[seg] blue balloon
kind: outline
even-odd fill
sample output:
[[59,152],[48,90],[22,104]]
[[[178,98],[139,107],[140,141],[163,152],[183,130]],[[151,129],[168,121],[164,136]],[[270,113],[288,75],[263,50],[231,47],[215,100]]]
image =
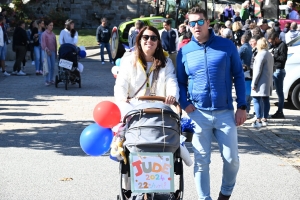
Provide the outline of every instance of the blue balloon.
[[109,128],[104,128],[95,123],[94,123],[85,128],[82,132],[80,138],[80,145],[83,151],[87,154],[93,156],[100,156],[106,153],[110,148],[113,138],[113,133],[111,129]]
[[116,67],[117,66],[120,66],[121,58],[118,58],[115,62]]

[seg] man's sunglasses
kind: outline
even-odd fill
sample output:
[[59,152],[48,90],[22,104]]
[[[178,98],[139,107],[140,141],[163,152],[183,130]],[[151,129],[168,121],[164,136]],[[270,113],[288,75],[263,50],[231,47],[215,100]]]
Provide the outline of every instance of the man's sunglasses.
[[142,35],[143,40],[145,41],[149,40],[149,37],[151,41],[156,42],[158,40],[158,36],[154,35]]
[[191,27],[195,27],[196,26],[196,22],[199,26],[203,26],[205,21],[204,19],[199,19],[201,20],[194,21],[190,21],[189,24]]

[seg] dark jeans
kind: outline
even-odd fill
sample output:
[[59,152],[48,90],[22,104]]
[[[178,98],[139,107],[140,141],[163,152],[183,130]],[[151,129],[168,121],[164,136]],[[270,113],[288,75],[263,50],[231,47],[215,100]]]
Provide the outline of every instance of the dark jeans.
[[21,64],[26,54],[27,50],[26,46],[15,46],[16,58],[16,60],[13,67],[13,71],[15,71],[19,72],[21,69]]
[[110,43],[101,43],[100,45],[100,49],[101,61],[104,62],[104,47],[106,48],[107,52],[107,53],[109,57],[110,62],[111,62],[113,61],[110,48]]
[[284,100],[283,85],[284,80],[286,73],[285,69],[276,69],[276,70],[273,74],[273,78],[274,84],[276,88],[276,92],[278,96],[278,111],[281,112],[283,111],[284,104]]

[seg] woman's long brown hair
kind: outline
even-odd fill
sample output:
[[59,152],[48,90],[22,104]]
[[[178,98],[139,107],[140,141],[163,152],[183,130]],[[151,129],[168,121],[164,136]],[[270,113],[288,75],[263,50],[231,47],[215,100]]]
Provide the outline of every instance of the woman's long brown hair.
[[135,66],[137,62],[139,58],[140,59],[143,65],[147,67],[147,63],[144,52],[143,51],[141,45],[141,41],[143,34],[145,30],[149,30],[153,32],[158,38],[157,44],[157,48],[153,56],[156,67],[156,69],[164,68],[166,66],[167,60],[163,52],[163,50],[159,33],[157,29],[155,27],[151,26],[144,26],[139,33],[136,38],[135,51],[135,55],[136,57],[135,62]]

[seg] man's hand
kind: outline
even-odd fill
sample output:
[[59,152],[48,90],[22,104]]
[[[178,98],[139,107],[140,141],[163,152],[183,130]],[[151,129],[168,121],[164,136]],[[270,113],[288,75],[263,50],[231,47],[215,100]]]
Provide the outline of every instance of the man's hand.
[[192,104],[188,105],[185,109],[186,113],[190,113],[196,110],[196,107]]
[[173,104],[176,100],[176,98],[170,95],[166,97],[165,102],[167,104]]
[[246,121],[247,117],[246,110],[238,109],[237,110],[235,116],[236,125],[239,126],[241,125]]

